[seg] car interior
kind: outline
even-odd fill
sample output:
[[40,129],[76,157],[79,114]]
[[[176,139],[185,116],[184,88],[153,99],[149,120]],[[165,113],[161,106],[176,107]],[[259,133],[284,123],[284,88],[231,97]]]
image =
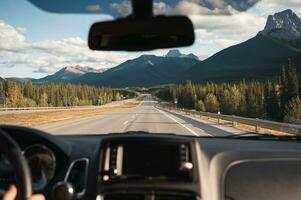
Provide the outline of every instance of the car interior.
[[[289,200],[300,199],[301,193],[301,149],[299,136],[280,137],[252,133],[250,137],[242,137],[235,135],[213,137],[209,136],[177,135],[171,132],[155,133],[139,131],[93,135],[86,134],[78,135],[53,135],[37,129],[19,126],[0,125],[0,197],[4,194],[7,188],[14,182],[19,190],[17,199],[22,200],[28,199],[33,193],[43,193],[47,199],[60,200],[188,200],[269,200]],[[187,16],[153,16],[153,0],[132,0],[132,12],[129,16],[105,22],[98,22],[92,25],[89,34],[87,43],[90,49],[97,51],[114,51],[118,50],[129,51],[146,51],[156,49],[190,46],[195,41],[193,24]],[[64,12],[68,13],[68,10],[61,10],[59,5],[67,2],[72,4],[72,1],[28,0],[34,5],[45,11],[59,13]]]

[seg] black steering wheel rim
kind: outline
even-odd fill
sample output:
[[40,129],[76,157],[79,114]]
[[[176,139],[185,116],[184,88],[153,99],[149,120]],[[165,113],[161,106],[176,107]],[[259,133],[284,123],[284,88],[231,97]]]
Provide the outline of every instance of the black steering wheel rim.
[[30,170],[27,162],[20,148],[16,142],[4,131],[0,128],[0,153],[4,155],[10,162],[14,169],[18,191],[17,198],[19,200],[27,200],[32,194],[32,183]]

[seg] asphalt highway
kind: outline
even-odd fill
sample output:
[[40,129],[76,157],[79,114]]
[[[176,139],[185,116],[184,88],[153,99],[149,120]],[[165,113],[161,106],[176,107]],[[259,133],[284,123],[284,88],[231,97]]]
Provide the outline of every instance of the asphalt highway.
[[82,135],[87,134],[97,134],[118,133],[122,133],[132,131],[142,131],[152,133],[163,133],[183,135],[206,136],[222,136],[241,133],[242,132],[231,127],[225,127],[219,126],[213,123],[206,122],[183,114],[161,109],[156,107],[151,95],[147,95],[145,100],[138,106],[131,108],[123,109],[109,113],[77,119],[67,120],[46,124],[36,127],[37,128],[53,134],[59,135],[78,134]]

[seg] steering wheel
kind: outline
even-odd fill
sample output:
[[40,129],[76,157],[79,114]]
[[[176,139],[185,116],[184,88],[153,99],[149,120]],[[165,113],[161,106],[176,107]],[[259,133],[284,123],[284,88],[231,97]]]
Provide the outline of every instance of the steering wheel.
[[25,200],[29,198],[32,194],[32,184],[31,175],[28,164],[20,148],[14,140],[4,131],[0,129],[0,153],[4,155],[10,162],[14,169],[16,179],[17,189],[18,187],[17,199],[20,200]]

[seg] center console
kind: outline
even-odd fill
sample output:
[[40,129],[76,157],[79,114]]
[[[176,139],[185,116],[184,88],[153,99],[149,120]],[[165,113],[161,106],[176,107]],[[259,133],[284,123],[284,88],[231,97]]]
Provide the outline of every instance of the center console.
[[149,199],[154,200],[167,199],[192,200],[198,197],[199,186],[198,169],[196,162],[196,149],[194,141],[185,140],[157,138],[148,138],[130,137],[124,138],[111,138],[103,141],[101,150],[99,176],[100,185],[99,192],[102,199],[106,200],[133,199]]

